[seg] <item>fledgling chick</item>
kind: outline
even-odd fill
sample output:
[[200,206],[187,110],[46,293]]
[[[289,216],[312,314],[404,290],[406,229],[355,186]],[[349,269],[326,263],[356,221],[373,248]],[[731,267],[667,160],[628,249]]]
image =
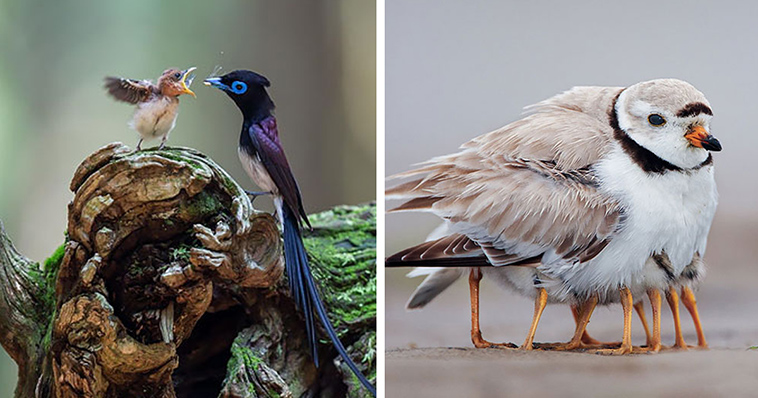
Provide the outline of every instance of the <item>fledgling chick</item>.
[[163,148],[170,132],[174,128],[178,112],[178,97],[183,94],[188,94],[195,97],[195,93],[190,90],[190,86],[195,76],[191,73],[197,68],[191,67],[183,71],[173,68],[164,71],[155,84],[148,80],[137,80],[115,77],[105,77],[105,86],[109,94],[117,100],[137,105],[137,108],[129,125],[141,135],[136,149],[140,151],[143,140],[161,137],[161,143],[159,149]]

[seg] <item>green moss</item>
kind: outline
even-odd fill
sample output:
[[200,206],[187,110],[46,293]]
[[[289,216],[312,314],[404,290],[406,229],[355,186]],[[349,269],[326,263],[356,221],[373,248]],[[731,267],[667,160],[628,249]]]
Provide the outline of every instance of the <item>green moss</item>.
[[228,194],[232,195],[236,195],[243,194],[242,189],[232,178],[225,174],[217,173],[218,176],[221,181],[223,186]]
[[205,217],[217,214],[223,211],[226,207],[219,200],[209,193],[205,191],[202,191],[191,198],[189,204],[183,208],[187,214],[196,219],[204,219]]
[[37,285],[40,289],[41,293],[39,296],[41,308],[38,309],[38,320],[42,323],[46,323],[56,306],[55,287],[58,271],[65,252],[65,243],[56,249],[52,255],[43,262],[41,266],[38,264],[30,270],[29,275],[36,280]]
[[42,308],[37,312],[39,324],[47,325],[42,338],[42,346],[46,351],[49,347],[51,342],[52,336],[53,323],[56,315],[56,301],[55,290],[58,273],[62,260],[65,254],[65,242],[55,250],[53,254],[44,261],[39,273],[35,275],[38,279],[42,294],[40,295]]
[[[305,232],[304,242],[310,258],[314,277],[318,282],[322,297],[329,311],[331,320],[341,338],[348,335],[362,337],[351,345],[351,349],[364,354],[361,361],[369,378],[376,378],[376,228],[376,208],[373,203],[359,206],[340,206],[327,211],[308,216],[315,230]],[[350,375],[346,381],[356,386],[355,391],[363,391],[359,381],[350,371],[345,369],[344,375]]]
[[192,159],[187,153],[181,150],[175,149],[165,149],[158,151],[157,148],[152,148],[147,150],[142,151],[139,153],[154,152],[154,154],[173,161],[187,164],[194,169],[206,169],[205,165]]
[[[241,383],[245,383],[245,381],[239,379],[239,370],[243,365],[248,368],[255,370],[257,372],[263,360],[257,356],[255,354],[250,348],[245,346],[238,337],[233,343],[230,350],[231,354],[231,358],[227,364],[227,376],[232,378],[231,382],[237,385]],[[247,383],[248,393],[255,394],[255,387],[253,383]]]
[[314,227],[313,231],[306,234],[305,244],[313,265],[314,276],[319,282],[323,297],[329,308],[334,325],[341,334],[345,334],[348,325],[376,318],[376,209],[374,204],[358,206],[341,206],[309,217]]
[[174,247],[170,255],[173,261],[180,261],[189,262],[190,257],[190,253],[192,246],[182,243],[178,247]]

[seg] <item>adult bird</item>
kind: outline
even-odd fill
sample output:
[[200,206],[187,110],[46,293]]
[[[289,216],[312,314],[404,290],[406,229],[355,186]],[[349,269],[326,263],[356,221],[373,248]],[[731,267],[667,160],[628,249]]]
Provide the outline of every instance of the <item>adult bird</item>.
[[375,389],[359,370],[348,355],[328,318],[326,309],[319,295],[311,273],[307,254],[304,247],[300,230],[303,223],[310,227],[298,186],[284,153],[278,134],[276,118],[273,113],[275,106],[266,89],[270,84],[267,78],[254,72],[245,70],[235,70],[223,76],[205,79],[205,84],[222,90],[233,100],[242,113],[244,119],[239,143],[238,152],[243,167],[254,182],[267,193],[273,195],[275,207],[280,221],[283,226],[285,261],[290,290],[305,319],[306,330],[314,361],[318,365],[316,333],[313,311],[315,311],[340,355],[366,388],[376,395]]
[[141,136],[136,149],[140,151],[143,140],[148,139],[161,138],[159,150],[163,148],[170,132],[174,128],[178,114],[178,97],[184,93],[195,97],[195,93],[189,88],[194,77],[191,73],[197,68],[191,67],[185,70],[171,68],[164,71],[155,84],[148,80],[138,80],[116,77],[105,77],[105,87],[110,95],[117,100],[137,105],[137,108],[130,123],[130,127],[137,131]]
[[467,142],[458,153],[433,159],[414,170],[396,175],[414,179],[387,190],[387,197],[405,200],[394,211],[428,211],[450,222],[450,232],[468,238],[474,245],[452,245],[444,239],[408,250],[424,259],[435,258],[452,266],[473,264],[472,252],[486,261],[481,266],[532,266],[557,283],[545,287],[549,298],[578,305],[580,317],[574,338],[563,349],[580,348],[583,333],[595,306],[621,302],[624,312],[624,330],[621,348],[598,352],[610,354],[631,354],[631,313],[635,299],[647,294],[654,309],[652,352],[660,349],[660,293],[688,286],[687,270],[698,267],[717,204],[717,195],[711,151],[721,151],[720,142],[710,134],[711,107],[704,95],[690,84],[677,79],[658,79],[625,87],[578,87],[533,106],[529,115],[502,128]]

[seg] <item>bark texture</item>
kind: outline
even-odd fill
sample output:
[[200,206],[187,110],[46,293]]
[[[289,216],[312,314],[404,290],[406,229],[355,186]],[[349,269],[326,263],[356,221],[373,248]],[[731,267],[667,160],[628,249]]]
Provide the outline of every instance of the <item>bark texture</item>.
[[[280,233],[274,216],[255,210],[246,194],[223,169],[199,152],[185,148],[132,152],[119,142],[97,150],[78,166],[70,186],[75,195],[68,209],[68,229],[65,243],[42,266],[18,254],[0,225],[0,342],[20,367],[16,397],[210,397],[365,396],[347,368],[334,359],[332,347],[322,344],[325,361],[317,367],[311,362],[300,316],[295,309],[282,278],[283,268]],[[305,243],[313,256],[313,268],[338,331],[356,361],[368,374],[375,375],[375,207],[339,207],[312,217],[315,229]]]

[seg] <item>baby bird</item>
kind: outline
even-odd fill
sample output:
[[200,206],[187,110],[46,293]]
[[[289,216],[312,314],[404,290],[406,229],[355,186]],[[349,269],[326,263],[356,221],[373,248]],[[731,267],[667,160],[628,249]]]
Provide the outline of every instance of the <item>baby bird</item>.
[[140,151],[143,140],[161,137],[161,143],[159,149],[163,148],[170,132],[174,128],[178,112],[178,97],[184,93],[196,97],[195,93],[189,88],[195,76],[191,73],[197,68],[191,67],[185,70],[171,68],[164,71],[155,84],[147,80],[137,80],[114,77],[105,77],[105,87],[110,95],[117,100],[137,105],[137,108],[129,125],[141,135],[136,149]]

